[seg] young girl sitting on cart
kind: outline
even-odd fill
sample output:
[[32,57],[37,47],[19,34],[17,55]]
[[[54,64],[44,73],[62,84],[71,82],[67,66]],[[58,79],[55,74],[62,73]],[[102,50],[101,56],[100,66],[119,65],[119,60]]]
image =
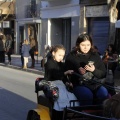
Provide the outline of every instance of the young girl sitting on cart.
[[70,92],[68,92],[65,85],[62,80],[63,80],[63,78],[69,74],[72,74],[73,72],[73,70],[70,70],[64,71],[65,67],[64,69],[64,64],[63,60],[65,55],[65,47],[64,49],[63,45],[55,45],[52,49],[52,58],[51,58],[46,62],[45,67],[45,74],[44,79],[48,81],[52,81],[59,89],[59,97],[55,102],[54,100],[53,111],[52,116],[52,120],[62,120],[63,113],[63,109],[67,106],[70,106],[70,100],[77,100],[74,94]]

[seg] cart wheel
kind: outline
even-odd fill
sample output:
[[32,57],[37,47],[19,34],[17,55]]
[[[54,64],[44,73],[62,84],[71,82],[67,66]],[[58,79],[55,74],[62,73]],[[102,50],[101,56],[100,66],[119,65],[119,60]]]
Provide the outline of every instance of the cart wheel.
[[39,114],[38,116],[37,112],[33,111],[29,111],[27,118],[27,120],[41,120]]

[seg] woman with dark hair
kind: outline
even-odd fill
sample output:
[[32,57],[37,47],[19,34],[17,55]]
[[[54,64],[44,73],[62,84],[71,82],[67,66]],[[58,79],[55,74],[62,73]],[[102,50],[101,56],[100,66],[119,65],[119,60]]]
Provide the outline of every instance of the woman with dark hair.
[[[66,70],[74,70],[74,72],[78,73],[81,77],[76,76],[78,75],[71,75],[71,81],[73,88],[73,92],[80,102],[80,105],[90,105],[94,103],[96,103],[92,101],[96,99],[93,98],[95,98],[99,101],[95,101],[98,103],[102,103],[101,100],[103,100],[107,98],[108,96],[108,92],[106,88],[101,85],[92,81],[96,79],[96,80],[104,78],[106,75],[106,70],[105,66],[100,57],[95,51],[94,53],[93,46],[93,42],[91,37],[87,34],[82,34],[80,35],[79,35],[76,41],[76,49],[70,52],[67,56],[65,62],[65,66]],[[82,79],[83,81],[81,82],[80,80]]]
[[[102,58],[105,65],[107,69],[108,69],[112,70],[113,76],[115,71],[115,70],[117,66],[117,63],[118,57],[117,53],[113,44],[109,44],[107,49],[106,50],[104,56],[103,54],[103,58]],[[108,65],[108,68],[107,67]]]

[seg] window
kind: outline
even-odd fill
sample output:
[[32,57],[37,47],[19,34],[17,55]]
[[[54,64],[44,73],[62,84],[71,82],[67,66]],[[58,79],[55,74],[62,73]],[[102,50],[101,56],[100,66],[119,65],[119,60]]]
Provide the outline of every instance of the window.
[[32,16],[36,16],[36,9],[37,11],[36,4],[36,0],[31,0],[31,6],[30,4],[31,14]]
[[3,28],[9,28],[10,26],[10,25],[9,21],[3,21]]

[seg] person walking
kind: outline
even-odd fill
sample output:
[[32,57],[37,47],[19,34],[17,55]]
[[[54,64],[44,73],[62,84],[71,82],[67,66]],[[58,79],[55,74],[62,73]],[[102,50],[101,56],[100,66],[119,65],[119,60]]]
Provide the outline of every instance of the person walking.
[[23,44],[22,47],[22,53],[24,60],[24,65],[23,69],[27,69],[28,59],[30,55],[29,53],[30,49],[30,45],[27,39],[25,39]]
[[29,52],[31,57],[32,63],[31,64],[31,68],[34,68],[35,64],[35,57],[34,59],[36,47],[36,42],[34,38],[30,38],[30,46],[31,48]]
[[5,47],[6,53],[8,57],[8,64],[12,65],[11,64],[11,56],[13,52],[12,45],[12,39],[11,35],[7,35],[6,38]]
[[107,69],[112,70],[112,71],[113,77],[115,72],[115,71],[117,67],[118,59],[118,53],[117,53],[113,44],[109,44],[108,47],[105,52],[102,58],[103,61]]

